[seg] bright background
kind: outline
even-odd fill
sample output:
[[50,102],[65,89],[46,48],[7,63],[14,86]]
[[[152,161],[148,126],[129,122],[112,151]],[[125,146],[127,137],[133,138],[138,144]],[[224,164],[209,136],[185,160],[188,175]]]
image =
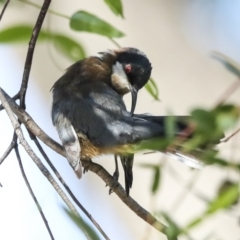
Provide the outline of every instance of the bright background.
[[[183,116],[196,107],[213,107],[227,88],[236,80],[236,76],[232,75],[217,61],[211,57],[211,50],[219,51],[240,62],[240,0],[218,0],[213,1],[203,0],[194,1],[186,0],[151,0],[147,1],[141,0],[123,1],[125,19],[117,18],[106,6],[103,1],[94,0],[84,1],[52,1],[51,9],[70,16],[78,10],[85,10],[96,14],[126,33],[126,37],[116,41],[122,46],[130,46],[138,48],[146,53],[153,65],[152,75],[160,90],[160,102],[153,101],[150,95],[144,90],[140,91],[136,113],[150,112],[159,115],[170,113]],[[182,227],[205,209],[206,204],[194,195],[184,190],[189,182],[195,182],[194,190],[203,193],[209,199],[213,199],[222,180],[237,178],[232,170],[227,172],[216,166],[208,166],[200,171],[193,171],[183,164],[160,154],[152,155],[136,155],[134,170],[134,181],[131,196],[141,205],[149,211],[157,210],[169,213]],[[78,180],[66,160],[42,144],[51,160],[83,205],[95,218],[111,239],[117,240],[148,239],[167,239],[150,227],[130,210],[113,194],[109,196],[104,182],[91,172],[85,174],[82,180]],[[14,239],[35,240],[49,239],[48,233],[23,181],[14,152],[13,151],[0,167],[0,181],[3,186],[0,190],[0,240]],[[62,58],[51,46],[39,43],[35,50],[27,97],[27,111],[44,131],[58,141],[58,136],[51,122],[51,95],[50,88],[72,62]],[[75,239],[85,239],[79,231],[66,216],[63,210],[64,204],[32,161],[20,147],[23,162],[28,178],[46,216],[56,240]],[[17,92],[20,86],[27,48],[27,44],[15,45],[0,45],[0,85],[11,97]],[[194,240],[212,239],[219,240],[239,240],[240,233],[239,222],[239,205],[229,212],[221,211],[190,233]],[[69,34],[84,45],[88,55],[94,55],[98,52],[116,47],[107,39],[96,35],[71,31],[67,20],[50,14],[45,22],[44,27],[49,26],[52,30]],[[14,1],[7,10],[0,24],[0,30],[13,24],[35,22],[38,13],[38,9]],[[139,163],[156,163],[164,158],[168,161],[162,173],[161,192],[152,200],[150,190],[153,172],[139,167]],[[12,126],[3,110],[0,114],[0,156],[5,151],[12,139]],[[222,155],[230,159],[239,159],[240,152],[237,148],[240,138],[238,135],[229,142],[220,146]],[[105,156],[95,162],[102,164],[111,174],[114,170],[113,156]],[[240,88],[230,97],[229,102],[240,104]],[[130,107],[130,96],[126,96],[127,107]],[[123,172],[119,181],[123,184]],[[26,131],[24,136],[28,138]]]

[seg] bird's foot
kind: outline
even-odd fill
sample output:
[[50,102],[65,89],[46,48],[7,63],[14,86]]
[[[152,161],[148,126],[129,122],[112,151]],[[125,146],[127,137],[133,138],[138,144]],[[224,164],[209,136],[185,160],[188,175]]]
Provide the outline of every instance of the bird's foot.
[[109,186],[109,195],[114,192],[114,187],[115,189],[118,185],[119,184],[117,180],[116,182],[115,179]]
[[[113,174],[112,176],[114,181],[116,182],[113,184],[115,188],[118,182],[119,177],[119,173],[118,169],[116,169]],[[111,188],[111,186],[109,190],[109,196],[113,191]]]
[[91,166],[92,160],[91,159],[87,160],[81,160],[85,162],[84,167],[83,173],[86,174],[84,173],[88,172],[90,164]]
[[118,182],[119,176],[119,171],[115,171],[113,174],[113,179]]

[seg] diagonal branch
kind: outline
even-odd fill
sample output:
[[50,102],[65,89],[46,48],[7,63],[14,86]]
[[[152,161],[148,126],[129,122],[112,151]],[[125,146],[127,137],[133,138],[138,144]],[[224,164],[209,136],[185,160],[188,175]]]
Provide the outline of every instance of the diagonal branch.
[[223,94],[220,95],[220,98],[215,105],[215,106],[219,106],[223,104],[224,104],[225,101],[240,87],[240,80],[239,78],[234,82],[225,90]]
[[15,147],[17,142],[17,138],[15,134],[14,134],[13,138],[9,146],[6,151],[5,151],[3,155],[0,159],[0,166],[3,162],[11,152],[14,148]]
[[48,180],[52,185],[63,200],[66,204],[75,214],[79,215],[76,209],[67,196],[63,191],[47,169],[31,148],[30,146],[25,139],[23,134],[19,123],[16,119],[5,97],[4,96],[2,89],[0,87],[0,99],[10,119],[16,134],[17,135],[21,145],[22,145],[25,150],[35,163],[43,174]]
[[[15,147],[14,147],[17,159],[18,159],[20,169],[24,180],[31,195],[40,214],[47,229],[51,239],[54,240],[54,238],[50,228],[47,220],[37,199],[30,185],[24,170],[22,163],[21,158],[19,153],[18,144],[15,144]],[[14,134],[15,136],[17,135],[15,134]]]
[[161,232],[165,232],[167,228],[167,226],[166,226],[157,220],[153,215],[143,208],[133,199],[129,196],[127,196],[125,191],[121,185],[113,179],[113,177],[100,165],[92,162],[86,161],[82,161],[83,167],[88,167],[88,169],[98,175],[116,194],[126,205],[140,217],[145,221],[156,229]]
[[[155,218],[135,201],[131,197],[127,197],[125,192],[121,185],[115,181],[111,175],[101,166],[95,163],[91,163],[87,162],[87,163],[83,161],[83,166],[85,167],[87,166],[89,170],[97,174],[107,185],[111,187],[121,200],[134,212],[145,221],[161,232],[166,232],[164,231],[168,228],[160,222]],[[29,130],[43,142],[52,149],[61,155],[65,157],[65,153],[61,145],[57,143],[51,138],[41,129],[39,127],[27,113],[22,109],[2,90],[3,95],[8,102],[12,110],[26,127]]]
[[29,114],[19,107],[4,90],[0,88],[1,91],[4,97],[10,106],[12,110],[17,116],[20,121],[25,125],[28,130],[29,130],[37,137],[43,142],[55,151],[63,156],[65,156],[65,153],[61,145],[56,142],[45,133],[33,120]]
[[229,136],[222,140],[221,142],[225,142],[224,143],[228,141],[233,137],[240,132],[240,128],[238,129],[233,133]]
[[[24,137],[19,123],[14,116],[11,107],[7,101],[6,96],[5,98],[6,94],[0,87],[0,99],[11,121],[15,131],[18,137],[20,142],[29,155],[37,165],[42,173],[45,175],[55,189],[66,204],[73,213],[80,217],[79,214],[74,206],[66,195],[62,190],[55,180],[51,175],[47,168],[44,166],[40,160],[33,151],[27,142]],[[83,211],[89,218],[94,224],[100,232],[101,232],[105,239],[109,240],[108,236],[107,236],[101,228],[93,218],[86,210],[77,200],[70,190],[69,188],[70,193],[74,196],[74,197],[80,207]],[[40,144],[37,144],[38,148],[40,149],[42,154],[44,154],[44,157],[47,157]],[[55,168],[54,168],[57,173],[60,177],[61,181],[62,182],[66,185],[60,175]],[[20,109],[18,105],[13,101],[11,100],[17,107],[19,109]],[[89,236],[84,232],[86,236],[88,240]],[[18,115],[18,119],[22,122],[20,117]],[[10,97],[7,98],[11,99]]]
[[7,0],[6,3],[5,3],[0,15],[0,21],[1,21],[5,11],[10,1],[11,0]]
[[38,140],[35,136],[32,136],[34,141],[40,152],[55,174],[58,178],[68,193],[74,201],[76,204],[85,214],[95,226],[104,237],[106,240],[110,240],[109,238],[100,226],[96,221],[91,215],[83,206],[77,199],[68,186],[65,182],[64,180],[52,163],[43,149]]
[[[15,101],[19,99],[19,94],[17,94],[13,96],[12,99]],[[3,104],[0,104],[0,111],[4,109],[5,108],[1,105]]]
[[24,70],[23,74],[21,87],[19,92],[20,102],[20,106],[24,109],[26,108],[25,101],[26,92],[27,90],[29,77],[31,68],[34,51],[37,39],[40,31],[51,1],[52,0],[45,0],[40,11],[39,15],[32,33],[31,40],[30,39],[27,55],[25,62]]

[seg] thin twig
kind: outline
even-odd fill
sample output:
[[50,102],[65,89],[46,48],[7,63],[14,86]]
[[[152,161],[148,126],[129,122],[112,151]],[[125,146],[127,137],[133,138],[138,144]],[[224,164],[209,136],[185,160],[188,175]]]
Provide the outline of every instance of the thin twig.
[[109,238],[100,226],[96,221],[91,215],[83,206],[78,200],[67,185],[62,177],[52,163],[46,154],[39,142],[37,138],[31,134],[33,136],[31,136],[37,147],[42,155],[53,171],[68,193],[77,205],[85,214],[95,226],[103,236],[106,240],[109,240]]
[[67,196],[63,191],[47,169],[31,148],[30,146],[25,139],[23,134],[19,123],[16,119],[5,97],[4,96],[2,89],[0,87],[0,99],[10,119],[16,133],[21,144],[32,159],[38,167],[43,174],[48,180],[52,185],[63,200],[66,204],[75,214],[79,215],[76,209]]
[[115,39],[111,38],[108,39],[116,46],[116,47],[121,48],[121,46]]
[[10,1],[11,0],[7,0],[6,3],[5,3],[0,15],[0,22],[6,9]]
[[195,171],[192,176],[190,180],[190,182],[189,180],[186,186],[184,186],[184,187],[175,199],[175,200],[171,207],[171,213],[175,215],[180,206],[182,206],[182,202],[184,201],[190,192],[192,192],[192,190],[196,182],[200,175],[200,171]]
[[[87,166],[89,170],[95,173],[109,186],[110,186],[123,202],[134,212],[140,217],[154,227],[160,231],[166,229],[166,226],[161,223],[135,201],[131,197],[127,197],[125,191],[121,185],[115,181],[111,175],[101,166],[95,163],[87,163],[83,161],[83,166],[85,167]],[[19,108],[19,107],[4,91],[0,89],[3,95],[8,102],[11,107],[13,111],[21,121],[26,127],[28,129],[35,135],[43,142],[52,149],[61,155],[65,157],[65,153],[61,145],[60,145],[52,139],[41,129],[39,127],[25,111]]]
[[240,86],[240,79],[238,79],[228,87],[223,94],[222,93],[220,98],[215,105],[215,106],[219,106],[223,104]]
[[19,152],[18,145],[17,143],[14,148],[15,150],[16,156],[18,160],[20,169],[24,180],[30,193],[41,216],[49,234],[51,239],[54,240],[54,238],[50,228],[47,220],[37,199],[30,185],[24,170],[21,159]]
[[62,155],[65,156],[65,153],[61,145],[56,142],[45,133],[33,120],[30,115],[18,106],[11,98],[2,88],[1,90],[5,99],[6,99],[12,110],[17,116],[20,121],[25,125],[28,130],[29,130],[37,137],[52,149]]
[[[49,9],[48,12],[49,13],[59,17],[61,17],[69,20],[70,18],[70,17],[61,13],[53,11],[54,10]],[[41,6],[37,4],[30,1],[24,0],[17,0],[23,3],[27,4],[36,8],[39,9],[41,8]]]
[[[19,99],[19,94],[17,94],[11,98],[14,100],[15,101]],[[4,109],[5,108],[1,105],[3,104],[0,104],[0,111]]]
[[43,4],[37,20],[34,28],[32,33],[31,40],[30,40],[27,54],[24,67],[24,71],[23,74],[21,87],[19,92],[20,100],[20,106],[24,109],[26,108],[25,101],[26,92],[27,90],[29,77],[31,68],[33,55],[35,48],[36,42],[44,20],[50,4],[51,2],[51,0],[45,0]]
[[0,166],[3,162],[14,148],[17,142],[17,139],[15,133],[13,137],[13,138],[9,146],[6,151],[5,151],[3,155],[0,159]]
[[227,142],[228,141],[238,133],[240,132],[240,128],[238,129],[233,133],[229,136],[221,141],[222,142]]

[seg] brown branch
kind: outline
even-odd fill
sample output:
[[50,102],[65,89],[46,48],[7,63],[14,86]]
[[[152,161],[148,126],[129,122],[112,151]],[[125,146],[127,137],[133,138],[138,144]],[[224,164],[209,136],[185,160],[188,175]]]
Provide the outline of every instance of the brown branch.
[[51,1],[52,0],[45,0],[40,11],[39,15],[32,33],[31,40],[30,40],[27,54],[25,62],[24,70],[23,74],[21,87],[19,92],[20,102],[20,106],[24,109],[26,108],[25,101],[26,92],[27,90],[29,77],[31,68],[33,55],[37,39],[40,31]]
[[[40,214],[47,229],[51,239],[54,240],[54,238],[50,228],[47,220],[37,199],[30,185],[24,170],[21,159],[18,148],[18,144],[15,144],[15,147],[14,147],[17,159],[18,159],[20,169],[24,180],[30,193]],[[15,136],[17,135],[15,134],[14,134]]]
[[[109,173],[101,166],[95,163],[87,163],[83,161],[83,165],[84,167],[88,166],[89,170],[95,173],[110,187],[111,187],[121,200],[134,212],[145,221],[151,225],[158,230],[164,232],[167,227],[160,222],[155,218],[135,201],[131,197],[127,197],[125,191],[121,185],[115,181]],[[61,145],[60,145],[48,136],[46,134],[43,130],[39,128],[39,127],[27,113],[23,110],[2,90],[4,96],[8,102],[13,111],[21,121],[26,127],[28,129],[35,135],[43,142],[52,149],[61,155],[65,157],[65,153]]]
[[45,133],[33,120],[29,114],[19,107],[19,105],[14,102],[11,98],[4,90],[0,88],[4,96],[4,97],[10,106],[12,110],[17,116],[20,121],[25,125],[28,130],[29,130],[37,137],[43,142],[55,151],[63,156],[65,156],[65,153],[61,145],[56,142]]
[[229,136],[222,140],[221,142],[227,142],[228,141],[238,133],[240,132],[240,128],[238,129],[233,133]]
[[[15,102],[18,98],[19,100],[19,94],[17,94],[10,99],[13,99]],[[4,109],[5,108],[1,105],[3,104],[0,104],[0,111]]]
[[[36,43],[41,27],[50,4],[51,0],[45,0],[41,10],[32,34],[25,63],[24,70],[21,87],[18,95],[20,99],[20,105],[22,109],[11,99],[11,101],[5,99],[6,96],[0,88],[0,96],[3,105],[8,114],[13,126],[16,133],[22,145],[30,156],[60,195],[68,206],[74,213],[78,215],[78,214],[67,198],[65,198],[64,194],[51,175],[45,166],[41,162],[39,158],[37,157],[28,144],[23,135],[20,125],[15,118],[9,106],[7,101],[9,101],[9,104],[15,106],[12,109],[22,123],[24,123],[27,128],[47,145],[60,154],[65,155],[62,147],[44,133],[24,110],[26,108],[25,99],[29,78],[32,62],[33,55]],[[89,162],[88,164],[89,170],[95,171],[115,192],[122,200],[126,205],[130,207],[133,211],[151,225],[160,231],[164,231],[166,227],[158,221],[149,213],[139,205],[131,198],[126,196],[125,192],[119,183],[117,186],[111,175],[103,168],[99,165],[92,163],[89,166]]]
[[48,170],[34,152],[31,148],[27,141],[25,139],[23,134],[19,123],[16,119],[13,113],[9,104],[4,96],[4,94],[1,88],[0,89],[0,99],[10,119],[13,126],[14,130],[17,135],[21,145],[22,145],[25,150],[35,163],[42,173],[48,180],[52,185],[63,200],[66,204],[75,214],[79,215],[76,209],[69,199],[52,176]]
[[38,140],[35,136],[31,136],[32,138],[39,150],[42,155],[53,171],[68,193],[74,201],[76,204],[85,214],[95,226],[103,236],[106,240],[109,240],[109,238],[100,226],[96,221],[91,215],[83,206],[78,200],[67,185],[62,177],[52,163],[45,152],[44,151]]
[[156,229],[161,232],[165,232],[167,228],[167,226],[166,226],[160,222],[147,211],[143,208],[133,199],[129,196],[127,196],[125,191],[123,187],[117,182],[113,179],[112,175],[111,175],[100,165],[92,162],[86,161],[82,161],[83,167],[88,167],[88,169],[96,174],[111,188],[113,192],[115,192],[118,197],[134,212],[141,218]]
[[10,1],[11,0],[7,0],[6,3],[5,3],[0,15],[0,21],[1,21],[5,11]]
[[222,93],[220,98],[215,105],[215,106],[219,106],[223,104],[240,86],[240,79],[238,78],[235,82],[230,85],[229,88],[227,88],[223,94]]
[[[0,99],[11,121],[15,131],[18,137],[20,142],[26,151],[39,168],[40,170],[43,174],[49,181],[63,200],[72,212],[76,215],[80,217],[79,214],[76,209],[67,196],[62,190],[50,173],[47,168],[43,165],[41,161],[36,155],[31,148],[27,142],[24,137],[21,129],[20,124],[15,118],[12,111],[11,106],[12,103],[15,107],[15,110],[21,110],[19,106],[13,101],[11,99],[0,87]],[[28,115],[26,118],[30,121],[25,121],[31,125],[29,126],[34,126],[37,133],[41,133],[44,139],[48,137],[34,122],[33,120],[29,120]],[[62,152],[62,146],[55,142],[56,146],[60,146],[60,147],[59,151]],[[21,122],[25,124],[25,123],[21,121],[22,118],[14,112],[18,117],[18,118]],[[85,231],[84,233],[86,237],[86,238],[90,240],[88,235]],[[107,238],[105,239],[109,239],[105,233],[101,229],[101,233],[104,233]],[[96,221],[92,218],[90,214],[89,215],[96,224]],[[11,104],[10,105],[8,101],[9,99],[11,100]],[[51,139],[53,141],[55,141],[50,138],[49,138],[51,143]],[[24,113],[26,112],[22,110]]]

